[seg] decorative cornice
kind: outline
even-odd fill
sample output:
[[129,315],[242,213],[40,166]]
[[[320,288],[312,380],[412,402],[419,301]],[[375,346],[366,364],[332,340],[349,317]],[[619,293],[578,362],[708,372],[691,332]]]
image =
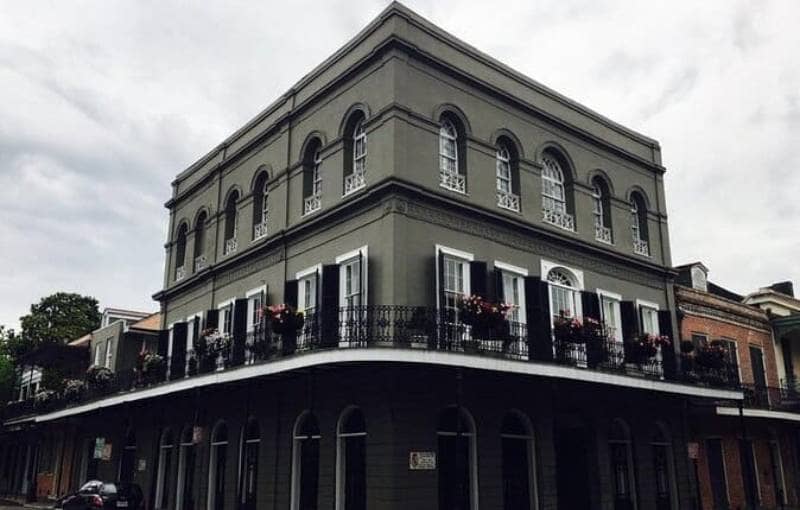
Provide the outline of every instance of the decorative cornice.
[[771,331],[768,321],[767,323],[724,310],[701,304],[682,302],[679,301],[677,305],[679,311],[683,312],[684,314],[698,316],[714,320],[720,320],[737,325],[761,331],[767,333]]

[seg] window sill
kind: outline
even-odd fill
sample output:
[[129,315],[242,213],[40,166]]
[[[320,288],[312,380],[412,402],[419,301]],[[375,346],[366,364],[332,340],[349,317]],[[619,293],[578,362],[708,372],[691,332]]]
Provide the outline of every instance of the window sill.
[[342,198],[344,198],[355,194],[366,189],[366,185],[362,185],[358,187],[350,190],[344,193],[343,192]]

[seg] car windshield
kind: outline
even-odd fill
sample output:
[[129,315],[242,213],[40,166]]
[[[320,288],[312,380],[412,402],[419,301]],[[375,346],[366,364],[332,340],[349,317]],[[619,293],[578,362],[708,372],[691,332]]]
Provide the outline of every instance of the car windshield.
[[84,493],[97,493],[100,489],[103,484],[99,481],[95,480],[91,480],[84,484],[79,490],[79,492]]

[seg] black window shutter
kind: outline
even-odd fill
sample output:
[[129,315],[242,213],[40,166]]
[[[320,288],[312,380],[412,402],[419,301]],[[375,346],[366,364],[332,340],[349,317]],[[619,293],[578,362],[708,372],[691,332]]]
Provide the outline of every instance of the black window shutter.
[[583,317],[588,317],[599,321],[601,319],[600,304],[599,297],[596,292],[586,291],[581,291],[581,297],[583,313]]
[[496,268],[494,270],[494,300],[498,302],[504,302],[506,298],[504,291],[505,291],[503,283],[503,270]]
[[338,338],[339,330],[338,326],[339,308],[339,265],[323,265],[320,311],[321,323],[321,335],[320,344],[323,346],[333,347],[338,345]]
[[549,301],[549,286],[547,282],[542,280],[537,276],[525,277],[525,288],[528,323],[528,340],[529,358],[534,359],[548,361],[553,359],[553,353],[551,323],[551,315]]
[[472,294],[481,296],[485,298],[488,297],[487,290],[488,276],[487,263],[482,261],[473,261],[469,263],[470,271],[470,293]]
[[639,326],[640,323],[636,305],[633,301],[622,301],[620,304],[620,315],[623,338],[623,342],[628,342],[636,338],[639,334],[640,329]]
[[246,336],[247,334],[247,325],[248,299],[237,299],[234,304],[233,319],[233,326],[232,357],[231,361],[233,365],[241,365],[244,361]]
[[196,343],[200,333],[200,328],[201,320],[199,316],[195,316],[195,317],[192,322],[193,333],[192,337],[193,339],[193,343],[197,344]]
[[219,310],[215,309],[210,309],[206,311],[205,324],[204,329],[217,329],[219,326]]
[[298,280],[290,280],[285,282],[284,287],[284,295],[283,299],[285,304],[290,306],[296,309],[298,305]]
[[360,301],[361,305],[367,305],[366,298],[367,294],[366,290],[367,280],[367,276],[364,271],[366,266],[364,257],[363,253],[359,249],[358,260],[359,280]]
[[659,330],[660,334],[670,337],[671,345],[666,347],[662,347],[662,360],[665,379],[675,379],[677,369],[676,356],[676,348],[678,348],[678,340],[673,333],[672,322],[672,313],[668,310],[658,310],[658,316]]
[[161,356],[166,360],[168,352],[168,347],[170,330],[166,329],[164,330],[160,330],[158,336],[157,354]]
[[187,333],[188,325],[186,322],[180,322],[173,325],[172,350],[170,364],[170,380],[182,378],[185,374]]

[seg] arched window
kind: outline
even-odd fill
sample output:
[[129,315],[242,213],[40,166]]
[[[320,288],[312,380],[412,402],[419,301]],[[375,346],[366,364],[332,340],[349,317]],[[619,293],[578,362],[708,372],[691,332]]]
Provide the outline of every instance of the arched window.
[[170,508],[169,493],[169,489],[171,486],[170,476],[172,472],[172,461],[174,446],[174,438],[170,429],[165,429],[162,434],[159,445],[157,480],[155,502],[155,508],[160,509]]
[[238,243],[237,239],[238,231],[237,204],[239,197],[238,191],[233,191],[230,194],[225,205],[225,213],[224,236],[225,241],[224,248],[224,256],[235,252],[238,247]]
[[567,230],[575,231],[574,216],[569,212],[567,181],[565,175],[565,166],[561,159],[553,153],[545,152],[542,161],[542,189],[543,221]]
[[441,412],[437,431],[438,441],[438,496],[440,509],[448,509],[467,510],[475,508],[477,503],[477,471],[475,453],[475,437],[474,422],[465,409],[453,406],[445,409]]
[[367,136],[364,124],[365,120],[364,112],[356,111],[348,121],[345,134],[345,156],[344,160],[345,164],[344,173],[344,196],[363,188],[365,185],[365,177],[367,166]]
[[634,473],[635,473],[629,428],[621,419],[615,419],[612,423],[608,441],[612,476],[614,490],[615,510],[632,510],[636,508],[636,503]]
[[535,453],[533,431],[526,417],[517,412],[510,412],[504,418],[501,430],[502,452],[503,500],[503,510],[529,510],[536,507],[535,464]]
[[318,501],[319,455],[320,430],[315,416],[309,411],[299,417],[294,429],[293,442],[292,496],[292,510],[316,510]]
[[595,177],[592,181],[592,191],[593,211],[595,231],[595,239],[606,244],[613,244],[611,224],[610,194],[608,186],[604,180],[599,177]]
[[550,291],[550,308],[554,317],[574,317],[578,315],[578,308],[579,290],[574,276],[568,271],[562,268],[554,268],[549,271],[547,275]]
[[514,145],[504,137],[498,140],[496,151],[496,189],[497,203],[499,207],[518,212],[520,211],[518,157]]
[[344,412],[340,418],[337,430],[337,510],[366,510],[366,461],[365,457],[366,443],[366,426],[361,410],[354,408]]
[[463,135],[456,120],[453,116],[446,114],[441,117],[439,135],[440,186],[449,190],[461,193],[466,193],[466,182],[464,152],[465,147]]
[[321,143],[318,138],[314,138],[307,145],[304,156],[303,165],[304,169],[303,178],[303,194],[304,198],[303,207],[303,214],[309,214],[321,209],[322,185],[321,166],[322,162],[321,151]]
[[186,274],[186,268],[185,264],[188,227],[187,223],[181,223],[178,230],[176,244],[176,252],[175,275],[176,281],[184,278]]
[[202,211],[197,218],[195,228],[194,253],[194,271],[198,271],[206,267],[205,240],[205,226],[207,215],[205,211]]
[[254,419],[249,419],[244,429],[242,448],[241,467],[240,471],[241,475],[240,490],[241,498],[240,502],[241,504],[240,508],[246,510],[255,510],[257,501],[258,460],[259,456],[260,440],[260,431],[258,422]]
[[136,456],[136,437],[135,432],[132,428],[128,430],[120,458],[119,477],[120,482],[133,482],[135,468]]
[[194,496],[194,476],[196,464],[196,451],[193,439],[193,427],[185,427],[181,435],[179,447],[178,472],[178,479],[176,493],[176,503],[175,508],[178,510],[193,510],[195,507]]
[[268,218],[269,214],[268,199],[268,176],[267,172],[261,172],[255,182],[253,193],[253,241],[267,236],[268,232]]
[[214,428],[211,437],[209,467],[209,475],[208,510],[223,510],[225,507],[225,486],[226,482],[225,475],[228,441],[228,430],[225,422],[219,422]]
[[631,216],[631,223],[634,253],[648,257],[650,253],[648,239],[647,211],[644,199],[640,193],[636,192],[631,194],[630,210]]
[[673,502],[677,499],[673,495],[675,488],[675,481],[674,464],[672,446],[669,436],[665,428],[659,423],[657,423],[651,440],[651,445],[653,454],[654,470],[654,480],[656,492],[656,510],[674,510]]

